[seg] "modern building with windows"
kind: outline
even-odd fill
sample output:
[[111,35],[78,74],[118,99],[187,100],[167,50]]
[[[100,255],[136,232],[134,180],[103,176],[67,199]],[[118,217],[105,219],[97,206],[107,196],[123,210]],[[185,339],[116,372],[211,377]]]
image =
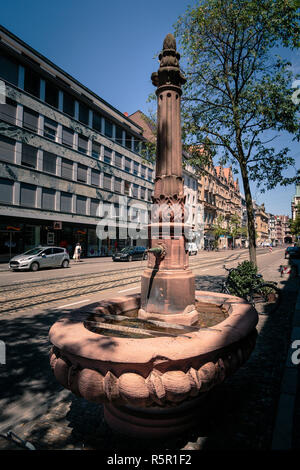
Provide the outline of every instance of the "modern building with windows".
[[80,241],[85,256],[105,256],[128,244],[147,244],[145,239],[132,238],[130,233],[120,235],[121,221],[111,237],[99,239],[96,232],[97,224],[105,218],[111,226],[125,217],[119,205],[121,195],[129,205],[141,205],[141,209],[132,208],[130,224],[138,226],[137,214],[144,221],[150,208],[154,174],[153,164],[140,156],[144,139],[142,127],[119,111],[7,30],[0,26],[0,261],[6,261],[9,257],[40,244],[65,246],[72,253],[75,244]]

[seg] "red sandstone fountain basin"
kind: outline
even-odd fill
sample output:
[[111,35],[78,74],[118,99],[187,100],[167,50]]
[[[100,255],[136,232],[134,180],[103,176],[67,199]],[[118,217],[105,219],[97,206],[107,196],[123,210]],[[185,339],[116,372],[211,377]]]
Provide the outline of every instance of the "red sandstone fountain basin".
[[[111,318],[134,318],[140,306],[140,295],[131,295],[101,302],[93,306],[96,322],[89,322],[91,309],[84,308],[62,318],[51,327],[50,340],[53,345],[50,362],[57,380],[76,395],[91,401],[111,405],[139,408],[174,407],[199,397],[221,382],[241,366],[249,357],[255,345],[258,316],[256,310],[242,299],[228,295],[201,291],[196,291],[196,298],[208,312],[216,307],[223,311],[225,319],[211,327],[204,328],[165,324],[165,332],[161,322],[154,322],[158,336],[152,336],[153,331],[144,328],[145,324],[140,328],[136,329],[122,325],[118,327],[118,322],[101,322],[102,315]],[[103,325],[105,334],[98,334],[99,328],[103,333]]]

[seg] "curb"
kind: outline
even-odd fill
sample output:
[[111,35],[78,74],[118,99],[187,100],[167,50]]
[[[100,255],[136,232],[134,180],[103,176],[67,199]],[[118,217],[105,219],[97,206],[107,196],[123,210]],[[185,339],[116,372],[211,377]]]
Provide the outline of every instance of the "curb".
[[[271,450],[291,450],[292,448],[294,414],[297,390],[298,376],[298,365],[292,362],[292,355],[295,351],[292,347],[293,342],[300,339],[300,290],[299,290],[296,302],[295,309],[292,320],[292,329],[290,339],[290,346],[289,348],[281,385],[280,394],[273,436]],[[298,266],[298,272],[300,267],[300,260]]]

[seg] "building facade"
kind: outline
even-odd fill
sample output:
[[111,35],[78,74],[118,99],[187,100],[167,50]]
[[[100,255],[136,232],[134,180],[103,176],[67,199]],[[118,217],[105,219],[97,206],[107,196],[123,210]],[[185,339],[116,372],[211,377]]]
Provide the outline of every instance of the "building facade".
[[269,243],[269,214],[267,214],[265,208],[264,204],[259,205],[254,201],[253,200],[253,205],[255,221],[256,237],[256,243],[258,247],[264,243]]
[[292,216],[292,220],[295,220],[298,212],[298,208],[300,205],[300,183],[297,183],[296,185],[296,189],[295,194],[292,200],[291,208]]
[[[146,244],[147,240],[138,238],[141,220],[147,220],[147,214],[150,209],[154,175],[153,164],[141,157],[143,129],[137,124],[1,26],[0,31],[0,83],[1,87],[0,122],[0,260],[5,261],[10,257],[40,244],[65,246],[71,253],[77,241],[81,242],[84,256],[95,256],[110,255],[115,250],[129,244]],[[123,210],[122,204],[131,207],[131,211]],[[128,216],[132,231],[127,226]],[[100,223],[101,231],[97,232]]]
[[241,238],[239,237],[234,240],[230,234],[230,225],[231,221],[234,216],[241,222],[242,218],[242,212],[241,197],[238,180],[234,180],[231,167],[226,168],[210,166],[205,168],[200,178],[198,186],[198,202],[204,206],[204,235],[205,247],[211,247],[215,241],[214,226],[218,225],[223,227],[227,234],[221,235],[218,242],[221,249],[231,248],[233,244],[238,247],[241,243]]

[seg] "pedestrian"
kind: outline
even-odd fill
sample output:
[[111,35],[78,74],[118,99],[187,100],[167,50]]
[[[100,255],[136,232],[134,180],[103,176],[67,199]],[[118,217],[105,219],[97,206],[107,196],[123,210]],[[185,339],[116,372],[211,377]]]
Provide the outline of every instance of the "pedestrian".
[[73,259],[76,261],[74,262],[79,262],[80,260],[81,251],[82,251],[80,243],[78,242],[75,247],[74,252]]

